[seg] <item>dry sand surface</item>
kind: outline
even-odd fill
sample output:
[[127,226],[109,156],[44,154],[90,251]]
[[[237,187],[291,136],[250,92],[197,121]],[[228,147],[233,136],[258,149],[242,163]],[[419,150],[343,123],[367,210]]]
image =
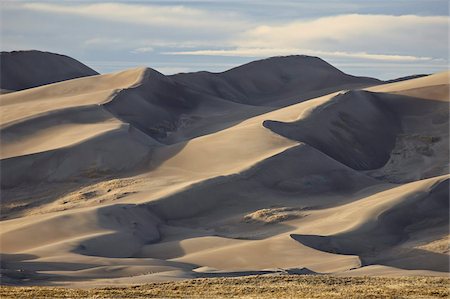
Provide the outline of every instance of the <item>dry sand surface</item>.
[[[330,274],[334,276],[449,276],[449,72],[386,84],[375,79],[346,75],[317,57],[289,56],[258,61],[221,73],[200,72],[167,76],[146,67],[110,74],[88,76],[50,84],[34,82],[36,87],[2,94],[0,100],[2,219],[0,228],[2,284],[78,287],[86,288],[138,284],[198,278],[228,277],[264,274]],[[441,284],[434,295],[427,288],[417,296],[448,295],[441,287],[449,282],[438,278],[407,278],[400,282],[409,295],[418,290],[411,283]],[[348,289],[334,290],[323,284],[325,297],[345,295]],[[366,285],[390,283],[394,282],[369,279]],[[393,287],[378,295],[397,296]],[[175,296],[172,289],[169,293],[140,293],[149,295]],[[16,289],[3,288],[4,295],[12,296]],[[242,281],[224,280],[225,287]],[[16,63],[34,64],[26,57]],[[315,283],[323,278],[310,277]]]

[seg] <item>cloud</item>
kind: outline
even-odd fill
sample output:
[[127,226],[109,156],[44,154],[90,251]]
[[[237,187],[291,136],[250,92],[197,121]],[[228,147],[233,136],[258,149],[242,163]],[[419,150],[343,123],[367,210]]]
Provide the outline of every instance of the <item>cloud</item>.
[[[171,1],[169,5],[162,1],[128,1],[121,0],[108,2],[68,1],[42,1],[33,3],[18,1],[6,1],[2,7],[2,50],[39,49],[66,54],[84,61],[128,61],[131,66],[137,60],[153,65],[160,62],[162,66],[181,67],[188,63],[194,63],[188,70],[210,69],[222,71],[223,67],[214,67],[215,62],[234,66],[261,57],[296,54],[304,54],[322,57],[336,65],[376,64],[380,65],[403,65],[398,68],[398,76],[409,73],[410,69],[401,73],[400,69],[407,65],[415,65],[420,73],[420,66],[437,68],[447,67],[448,53],[448,33],[449,17],[445,15],[448,9],[446,5],[427,3],[425,11],[425,4],[418,0],[406,8],[401,0],[384,5],[362,3],[358,0],[340,1],[283,1],[279,2],[260,1],[256,2],[228,1],[192,1],[177,5],[180,1]],[[426,12],[444,16],[422,16],[416,15]],[[106,66],[101,66],[105,70],[111,70]]]
[[139,47],[141,48],[137,48],[131,51],[130,52],[134,54],[138,54],[152,52],[155,50],[151,47]]
[[[375,52],[405,55],[413,55],[410,53],[434,53],[430,55],[445,55],[448,48],[448,29],[450,17],[444,16],[428,16],[406,15],[402,16],[349,14],[336,16],[326,17],[310,20],[301,20],[279,25],[260,25],[239,35],[234,41],[235,47],[246,48],[295,48],[318,49],[329,51],[335,51],[370,52]],[[416,54],[412,56],[428,56]],[[426,45],[433,45],[432,49]]]
[[434,60],[430,57],[421,57],[406,55],[371,54],[364,52],[335,52],[315,50],[295,48],[238,48],[236,49],[214,50],[179,51],[177,52],[166,52],[163,54],[174,55],[194,55],[217,56],[227,56],[250,57],[264,57],[284,55],[294,55],[301,54],[318,56],[322,57],[353,58],[366,59],[370,60],[391,61],[405,62]]
[[[282,22],[273,19],[262,22],[237,13],[221,12],[184,6],[111,3],[81,4],[75,5],[48,3],[25,3],[20,6],[28,10],[63,15],[67,14],[85,17],[98,21],[111,21],[115,24],[126,23],[139,26],[129,32],[130,38],[119,36],[129,46],[128,51],[133,54],[149,52],[148,48],[176,48],[172,51],[162,50],[163,53],[193,55],[259,57],[266,55],[284,55],[288,53],[299,53],[317,55],[325,55],[343,58],[359,58],[375,60],[412,61],[426,60],[431,57],[446,59],[448,55],[448,36],[449,16],[441,16],[348,14]],[[96,46],[107,42],[101,39],[90,38],[83,46]],[[116,48],[127,48],[115,42],[115,36],[109,36],[110,44]],[[194,48],[188,53],[184,48]],[[132,35],[137,30],[140,35]],[[217,50],[218,47],[229,50]]]
[[226,14],[212,13],[204,10],[180,6],[145,5],[116,3],[103,3],[76,5],[57,4],[49,3],[25,3],[20,7],[30,10],[58,14],[69,14],[117,22],[136,24],[142,25],[163,26],[182,28],[186,27],[190,28],[211,29],[216,29],[220,28],[227,30],[244,26],[245,22],[236,18],[236,14]]
[[301,20],[279,25],[262,25],[246,32],[243,37],[250,38],[252,43],[264,42],[267,38],[271,40],[277,40],[283,43],[312,41],[323,40],[352,40],[358,37],[377,36],[388,36],[399,33],[409,33],[409,37],[420,34],[431,29],[447,30],[449,22],[449,17],[443,16],[428,16],[406,15],[401,16],[383,15],[375,15],[350,14],[346,15],[330,16],[309,20]]
[[237,35],[230,44],[234,46],[227,49],[205,49],[193,51],[178,51],[166,52],[166,54],[177,55],[237,56],[242,57],[264,57],[278,55],[303,54],[337,58],[352,58],[385,61],[411,62],[416,61],[443,60],[447,59],[448,27],[450,18],[445,16],[425,16],[407,15],[403,16],[351,14],[299,21],[275,25],[261,25]]

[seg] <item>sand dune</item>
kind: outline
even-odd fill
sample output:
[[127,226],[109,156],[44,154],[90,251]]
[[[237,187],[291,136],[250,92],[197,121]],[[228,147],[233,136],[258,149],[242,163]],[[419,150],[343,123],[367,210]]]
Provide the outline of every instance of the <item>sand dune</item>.
[[311,145],[338,161],[358,170],[379,168],[385,164],[395,143],[395,138],[400,130],[399,123],[395,118],[394,113],[382,106],[383,102],[377,99],[378,95],[362,91],[349,91],[335,96],[324,105],[319,106],[309,112],[309,115],[293,123],[281,123],[268,120],[263,124],[268,128],[279,134],[295,140],[301,141]]
[[449,71],[434,74],[429,76],[412,79],[378,86],[368,88],[368,90],[378,92],[382,92],[406,95],[420,98],[425,99],[431,99],[443,101],[449,101],[449,93],[448,84],[450,76]]
[[0,229],[3,282],[11,284],[91,286],[128,284],[189,278],[274,273],[326,273],[334,275],[448,275],[448,135],[448,72],[386,84],[374,79],[346,75],[317,57],[294,56],[257,61],[219,74],[203,72],[165,76],[153,69],[141,68],[63,81],[2,95],[0,99],[1,121],[2,219]]
[[[329,210],[329,216],[320,220],[320,224],[309,223],[313,231],[328,231],[326,236],[320,235],[302,235],[292,234],[293,238],[303,244],[322,251],[344,254],[355,254],[361,257],[363,264],[379,264],[408,269],[418,269],[448,272],[448,255],[443,253],[426,251],[417,248],[414,244],[426,244],[431,238],[448,237],[448,175],[425,180],[414,182],[382,192],[373,196],[335,208]],[[336,222],[349,218],[342,216],[349,213],[353,214],[352,221],[337,226]],[[327,213],[326,209],[320,213]],[[339,231],[335,231],[338,226]]]
[[304,56],[274,57],[249,63],[221,73],[198,72],[173,75],[172,78],[200,91],[236,102],[254,105],[282,106],[333,92],[341,89],[379,84],[382,82],[372,78],[351,76],[342,72],[318,57]]
[[[335,96],[325,105],[319,106],[299,121],[288,123],[266,121],[264,125],[275,132],[292,139],[308,143],[331,157],[356,170],[367,170],[378,169],[368,173],[380,179],[386,179],[393,182],[400,182],[421,179],[448,173],[448,124],[449,114],[448,103],[434,100],[425,101],[419,98],[415,98],[382,93],[374,93],[360,90],[346,92]],[[319,122],[321,127],[316,127]]]
[[0,88],[3,90],[14,91],[21,90],[61,81],[82,77],[95,75],[99,73],[76,60],[67,56],[46,52],[33,50],[31,51],[24,51],[2,52],[0,54],[1,63],[2,63],[0,79]]

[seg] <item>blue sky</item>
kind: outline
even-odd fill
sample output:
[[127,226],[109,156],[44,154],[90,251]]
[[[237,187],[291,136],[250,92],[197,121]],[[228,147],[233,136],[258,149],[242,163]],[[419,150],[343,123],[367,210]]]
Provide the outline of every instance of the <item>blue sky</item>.
[[317,1],[251,1],[191,1],[1,1],[1,50],[39,49],[69,55],[87,64],[102,73],[116,71],[137,66],[149,66],[167,74],[201,70],[222,71],[243,63],[262,58],[281,55],[300,54],[319,56],[344,71],[352,74],[372,76],[385,79],[419,73],[430,73],[448,69],[449,4],[447,0],[339,1],[335,0]]

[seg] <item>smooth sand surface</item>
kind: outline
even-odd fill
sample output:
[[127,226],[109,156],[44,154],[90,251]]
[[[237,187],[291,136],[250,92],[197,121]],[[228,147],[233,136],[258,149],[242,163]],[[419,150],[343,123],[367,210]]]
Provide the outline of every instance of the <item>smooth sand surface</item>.
[[97,72],[73,58],[63,55],[52,53],[33,50],[25,51],[0,52],[0,58],[2,66],[0,72],[0,89],[8,91],[16,91],[62,81],[81,77],[90,76],[98,74]]
[[[362,89],[348,89],[349,84],[380,84],[374,79],[348,76],[319,60],[301,56],[288,58],[297,65],[283,73],[283,61],[264,60],[219,74],[204,73],[182,74],[167,77],[151,69],[143,68],[70,80],[6,94],[0,97],[1,116],[2,218],[0,229],[2,261],[2,283],[9,284],[91,287],[208,277],[288,272],[301,274],[324,273],[335,275],[420,275],[447,276],[449,271],[448,216],[448,72]],[[266,69],[268,74],[259,78],[259,85],[254,81],[261,69]],[[304,79],[318,69],[311,77],[317,86],[313,87]],[[331,79],[318,84],[322,72]],[[322,95],[307,101],[313,91]],[[299,101],[287,107],[294,94]],[[276,99],[276,89],[286,90]]]

